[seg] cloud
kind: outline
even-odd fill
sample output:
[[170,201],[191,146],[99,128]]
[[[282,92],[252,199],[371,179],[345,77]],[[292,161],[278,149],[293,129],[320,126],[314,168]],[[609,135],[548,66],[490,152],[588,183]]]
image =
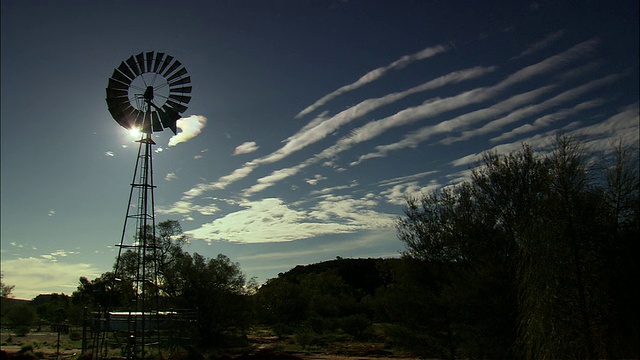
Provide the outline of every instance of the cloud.
[[[51,261],[44,259],[29,257],[31,258],[23,258],[6,260],[2,260],[3,266],[4,280],[8,283],[17,285],[12,292],[16,298],[25,299],[32,299],[38,295],[44,293],[63,293],[70,294],[78,288],[80,276],[84,276],[91,279],[100,275],[104,270],[97,269],[92,265],[84,263],[65,263],[58,261]],[[60,256],[60,252],[54,252]]]
[[343,86],[336,90],[324,96],[320,99],[300,112],[295,118],[299,118],[313,111],[319,107],[325,104],[334,98],[349,91],[354,90],[376,80],[385,75],[388,71],[402,68],[413,62],[431,57],[448,49],[441,45],[432,47],[429,47],[410,55],[406,55],[386,66],[377,68],[369,72],[353,83],[348,85]]
[[636,147],[638,146],[640,135],[640,124],[639,103],[634,103],[620,109],[618,113],[599,123],[581,128],[572,132],[577,136],[585,136],[591,139],[589,146],[595,149],[607,151],[611,151],[611,141],[616,141],[620,140],[624,144]]
[[200,134],[201,130],[205,127],[207,122],[207,118],[203,116],[199,115],[192,115],[192,116],[185,118],[178,119],[176,123],[177,128],[181,130],[176,135],[172,136],[169,140],[168,146],[174,146],[180,143],[188,141],[193,138]]
[[330,193],[334,193],[342,190],[349,189],[353,188],[358,186],[359,184],[357,181],[353,180],[352,182],[346,185],[339,185],[337,186],[324,188],[320,190],[315,190],[310,192],[310,195],[325,195]]
[[[434,89],[449,84],[456,83],[472,79],[494,71],[494,67],[476,67],[451,73],[400,93],[395,93],[379,98],[366,100],[320,123],[314,127],[288,138],[285,146],[273,153],[245,164],[253,169],[260,164],[276,162],[297,151],[325,137],[336,130],[340,126],[366,114],[374,109],[398,100],[411,94],[429,89]],[[379,135],[389,128],[418,120],[425,115],[418,110],[428,108],[423,112],[429,112],[433,115],[443,111],[447,111],[459,106],[449,104],[452,100],[441,100],[437,99],[426,103],[420,106],[403,110],[396,116],[377,121],[371,122],[353,131],[352,135],[341,139],[338,143],[311,158],[296,166],[274,171],[268,176],[258,179],[258,183],[243,192],[247,196],[259,192],[273,185],[278,181],[296,174],[302,169],[316,163],[321,160],[332,158],[340,152],[348,150],[351,146]],[[459,102],[467,105],[470,101],[470,93],[480,91],[475,90],[468,93],[459,95]]]
[[173,172],[168,173],[165,177],[166,182],[167,181],[171,181],[177,179],[177,175]]
[[521,53],[513,58],[511,59],[517,59],[531,54],[541,50],[547,47],[551,44],[556,41],[560,38],[565,35],[566,32],[564,30],[560,30],[549,35],[540,41],[535,43],[531,45]]
[[203,215],[212,215],[216,213],[220,210],[218,206],[214,204],[200,205],[194,204],[188,201],[181,201],[174,202],[169,208],[160,207],[156,207],[156,213],[163,215],[168,215],[172,214],[177,215],[182,215],[184,219],[189,218],[194,211]]
[[208,241],[220,240],[243,243],[263,243],[291,241],[315,237],[321,235],[347,233],[368,229],[385,228],[391,226],[395,217],[391,215],[377,212],[373,209],[377,202],[367,197],[356,199],[349,197],[338,197],[326,194],[315,206],[307,210],[296,210],[287,205],[281,198],[268,198],[255,201],[245,201],[238,203],[243,209],[229,214],[212,222],[185,233],[193,238]]
[[497,142],[506,140],[517,136],[536,131],[538,131],[556,122],[577,114],[581,112],[604,104],[605,100],[601,98],[583,102],[570,108],[565,108],[550,114],[548,114],[536,119],[533,123],[526,124],[491,139],[490,142]]
[[535,90],[520,94],[486,108],[484,108],[463,114],[452,119],[446,120],[434,125],[424,127],[405,135],[403,139],[395,143],[377,146],[375,152],[371,152],[360,156],[357,161],[353,162],[349,165],[354,166],[368,159],[377,158],[386,156],[389,152],[403,149],[408,147],[415,148],[421,143],[439,134],[450,133],[462,129],[471,127],[475,123],[495,117],[530,103],[544,94],[553,89],[553,86],[546,86]]
[[582,95],[599,87],[610,84],[619,79],[622,75],[614,74],[599,79],[593,80],[587,83],[572,89],[563,92],[541,103],[534,105],[522,108],[496,120],[491,121],[480,128],[466,131],[459,136],[455,137],[450,137],[442,141],[448,145],[456,142],[465,141],[478,136],[499,131],[505,126],[528,117],[536,115],[548,110],[554,107],[559,106],[566,102],[575,100],[577,97]]
[[79,254],[78,252],[71,252],[63,250],[57,250],[47,254],[40,255],[40,257],[51,261],[58,261],[58,258],[62,257],[66,257],[70,255]]
[[257,146],[256,142],[246,142],[236,147],[233,155],[247,154],[250,153],[254,152],[260,147],[258,146]]
[[596,47],[601,42],[596,38],[578,44],[563,52],[548,58],[535,64],[526,67],[511,75],[499,84],[498,85],[499,88],[504,88],[526,80],[566,66],[577,60],[582,60],[588,56]]
[[316,174],[313,178],[307,179],[305,179],[305,182],[310,185],[317,185],[319,181],[324,180],[328,179],[327,178],[319,174]]

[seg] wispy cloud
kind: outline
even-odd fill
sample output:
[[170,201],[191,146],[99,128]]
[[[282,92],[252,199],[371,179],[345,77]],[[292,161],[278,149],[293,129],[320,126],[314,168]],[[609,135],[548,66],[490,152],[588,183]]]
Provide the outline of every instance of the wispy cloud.
[[319,174],[316,174],[313,178],[307,179],[305,179],[305,182],[310,185],[317,185],[319,181],[325,180],[328,178]]
[[562,120],[586,110],[603,105],[606,101],[601,98],[580,103],[570,108],[565,108],[550,114],[545,115],[528,124],[523,125],[512,130],[504,133],[499,136],[495,137],[490,140],[492,142],[500,142],[518,136],[540,130],[551,125],[555,122]]
[[375,152],[371,152],[360,156],[358,160],[351,163],[351,167],[357,165],[364,160],[386,156],[389,152],[399,150],[410,147],[415,148],[421,143],[431,138],[440,134],[450,133],[471,127],[478,122],[483,121],[508,112],[531,103],[535,100],[554,88],[554,86],[546,86],[525,93],[519,94],[489,107],[469,112],[448,120],[443,121],[437,124],[424,127],[405,135],[402,140],[391,144],[377,146]]
[[177,175],[173,172],[169,172],[171,173],[167,173],[166,177],[165,175],[165,180],[167,181],[171,181],[177,179]]
[[312,112],[319,107],[325,104],[331,100],[349,91],[357,89],[380,78],[391,70],[400,69],[416,61],[426,59],[447,50],[446,46],[438,45],[439,46],[429,47],[410,55],[406,55],[386,66],[377,68],[364,75],[354,83],[340,87],[340,88],[324,96],[313,104],[301,111],[295,118],[299,118]]
[[576,99],[580,96],[599,87],[609,84],[619,79],[621,75],[614,74],[598,79],[592,81],[572,89],[563,92],[541,103],[520,109],[498,119],[492,121],[477,129],[470,130],[463,132],[460,136],[444,139],[443,143],[448,145],[457,142],[464,141],[482,135],[499,131],[505,126],[528,117],[536,115],[560,105]]
[[587,137],[590,139],[589,146],[599,150],[610,151],[611,141],[621,141],[625,144],[632,146],[637,147],[640,140],[640,125],[639,102],[621,108],[618,113],[597,124],[586,126],[572,132],[579,136]]
[[176,135],[172,136],[169,140],[168,146],[174,146],[180,143],[188,141],[193,138],[200,134],[202,129],[206,126],[207,118],[203,116],[199,115],[193,115],[186,118],[178,119],[176,123],[176,127],[181,130]]
[[566,52],[562,56],[556,55],[535,65],[529,66],[509,76],[504,80],[491,87],[473,89],[447,98],[428,101],[420,105],[406,108],[388,117],[379,120],[371,121],[356,129],[348,136],[342,138],[333,145],[325,149],[320,153],[296,166],[274,171],[268,176],[258,179],[258,183],[244,191],[245,196],[252,195],[274,185],[278,181],[296,174],[302,169],[325,159],[330,159],[360,143],[374,139],[392,128],[402,126],[466,107],[486,101],[493,98],[511,86],[524,81],[543,72],[551,71],[556,66],[565,65],[557,59],[562,58],[572,58],[578,50],[574,47]]
[[258,146],[257,146],[256,142],[246,142],[236,147],[233,155],[247,154],[250,153],[254,152],[260,147]]
[[57,250],[47,254],[40,255],[41,258],[52,261],[58,261],[58,258],[65,257],[72,255],[79,254],[78,252],[62,250]]
[[[456,71],[429,81],[420,85],[402,92],[394,93],[378,98],[365,100],[329,118],[322,116],[320,121],[315,118],[312,122],[314,127],[306,126],[300,131],[285,140],[285,145],[272,153],[245,163],[241,168],[237,169],[231,174],[220,178],[216,181],[208,184],[199,184],[185,193],[183,200],[200,195],[205,191],[225,188],[232,183],[249,175],[258,166],[277,162],[302,149],[323,139],[340,127],[361,117],[382,106],[389,104],[416,93],[439,88],[444,86],[474,79],[495,71],[496,67],[476,67],[465,70]],[[337,145],[330,149],[298,166],[275,171],[270,175],[259,179],[257,184],[246,190],[244,194],[252,194],[263,190],[271,186],[277,181],[296,174],[303,168],[315,163],[321,159],[332,158],[331,152],[340,152],[339,147],[344,145],[345,139],[342,145]],[[442,104],[435,100],[434,103]]]
[[513,58],[511,59],[517,59],[531,54],[541,50],[549,46],[565,35],[566,32],[564,30],[560,30],[550,34],[546,37],[538,42],[531,45],[521,53]]

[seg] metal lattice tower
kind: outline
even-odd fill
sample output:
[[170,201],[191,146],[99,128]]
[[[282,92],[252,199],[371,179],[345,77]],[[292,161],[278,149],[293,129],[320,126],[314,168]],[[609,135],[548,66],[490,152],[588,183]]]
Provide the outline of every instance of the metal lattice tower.
[[156,236],[155,231],[156,227],[153,172],[153,146],[152,133],[169,127],[176,134],[176,122],[180,117],[191,97],[190,77],[180,62],[163,53],[148,52],[132,56],[115,69],[109,80],[106,98],[110,113],[119,124],[128,129],[139,129],[141,134],[128,203],[114,272],[113,287],[127,293],[126,305],[112,298],[108,307],[99,311],[97,324],[93,340],[93,358],[98,359],[108,358],[109,349],[119,348],[123,355],[130,359],[146,358],[159,349],[162,341],[162,318],[170,313],[159,309],[159,290]]

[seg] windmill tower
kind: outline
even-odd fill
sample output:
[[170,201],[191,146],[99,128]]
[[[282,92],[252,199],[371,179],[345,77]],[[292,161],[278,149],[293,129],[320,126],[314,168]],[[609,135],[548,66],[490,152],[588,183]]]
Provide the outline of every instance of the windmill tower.
[[108,80],[106,99],[109,111],[118,124],[129,130],[137,129],[141,134],[129,197],[114,273],[115,286],[128,290],[129,295],[126,301],[112,299],[111,304],[101,311],[99,329],[93,339],[93,355],[95,359],[107,357],[108,348],[119,347],[127,358],[146,358],[162,343],[162,317],[168,314],[159,308],[159,291],[156,237],[155,231],[156,223],[154,206],[153,145],[152,133],[169,128],[176,134],[176,122],[186,110],[191,97],[191,80],[185,67],[171,56],[158,52],[146,52],[130,57],[119,65]]

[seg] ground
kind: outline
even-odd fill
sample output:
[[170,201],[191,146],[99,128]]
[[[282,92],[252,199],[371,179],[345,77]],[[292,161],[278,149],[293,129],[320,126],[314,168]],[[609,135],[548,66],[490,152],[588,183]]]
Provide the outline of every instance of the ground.
[[[368,342],[344,341],[344,339],[336,339],[319,345],[310,343],[306,345],[300,345],[300,340],[293,337],[278,337],[268,333],[256,332],[248,336],[250,351],[233,355],[225,355],[220,357],[225,359],[250,360],[275,359],[290,360],[360,360],[373,359],[378,360],[419,359],[414,355],[389,349],[380,343]],[[58,348],[58,334],[50,332],[33,332],[23,336],[17,336],[4,331],[0,334],[2,355],[1,359],[10,358],[16,359],[19,354],[32,354],[36,357],[21,357],[26,358],[55,359]],[[81,352],[81,341],[71,341],[68,335],[60,335],[59,359],[77,359]]]

